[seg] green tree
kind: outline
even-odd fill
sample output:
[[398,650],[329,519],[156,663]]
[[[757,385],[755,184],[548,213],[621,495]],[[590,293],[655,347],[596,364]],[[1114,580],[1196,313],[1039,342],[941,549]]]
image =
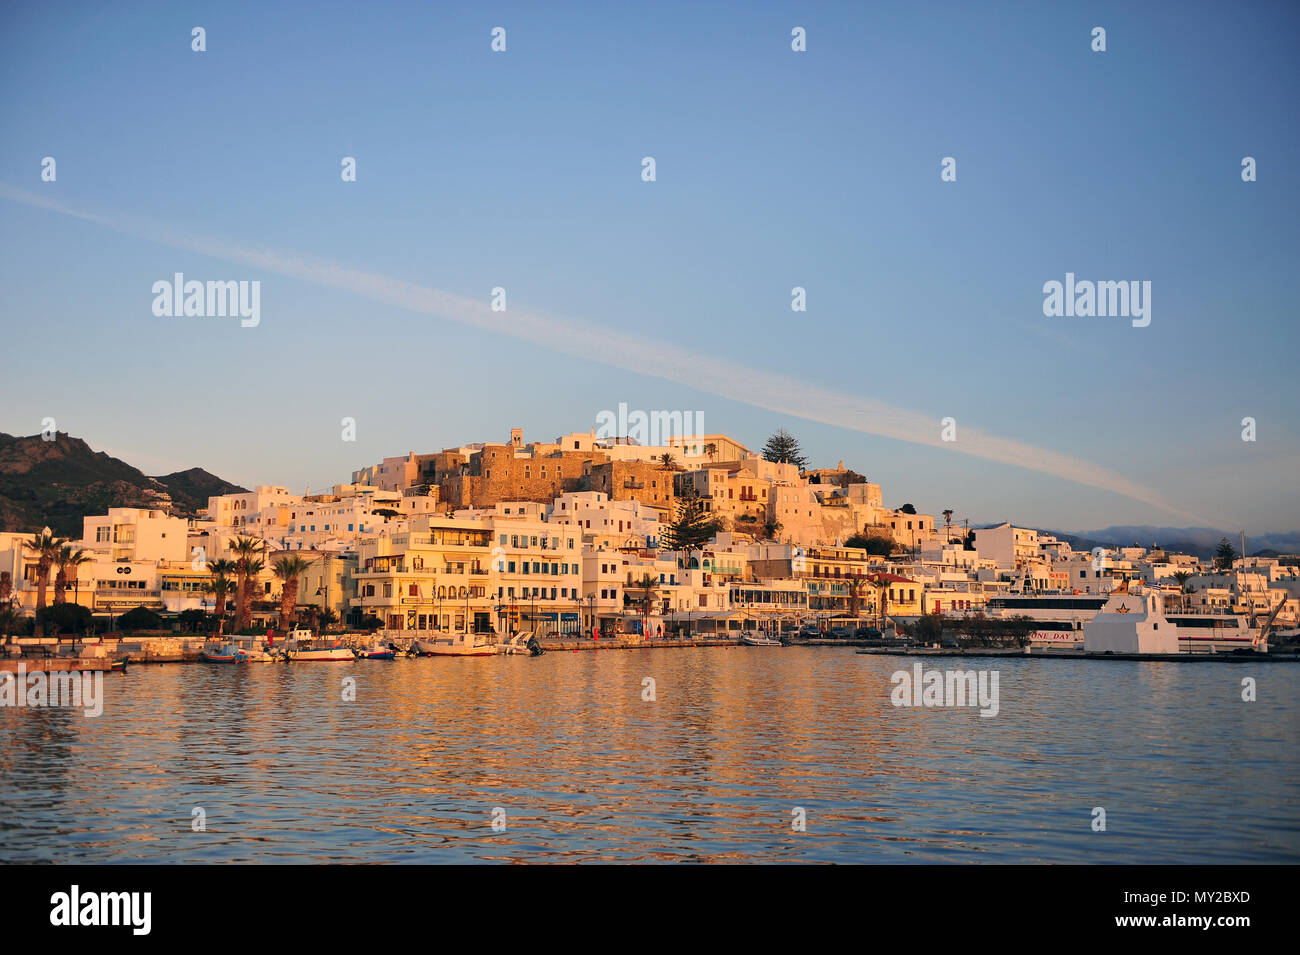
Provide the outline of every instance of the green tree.
[[708,514],[705,509],[705,503],[694,486],[688,486],[685,492],[677,496],[675,503],[676,514],[674,519],[661,534],[661,540],[665,549],[687,551],[700,548],[712,540],[717,531],[717,524]]
[[913,628],[913,635],[918,642],[927,645],[941,642],[943,628],[943,619],[941,614],[926,614],[919,618]]
[[1233,562],[1238,556],[1232,545],[1226,537],[1222,537],[1216,550],[1215,557],[1215,568],[1221,571],[1227,571],[1232,569]]
[[163,629],[163,622],[161,617],[155,612],[143,606],[138,606],[120,615],[118,619],[118,629],[125,631],[146,631]]
[[60,548],[53,561],[56,571],[54,603],[59,604],[65,603],[68,587],[75,587],[79,572],[79,567],[90,562],[92,558],[82,549],[64,543]]
[[207,568],[211,578],[206,586],[206,590],[214,594],[214,616],[216,623],[216,634],[221,635],[224,625],[227,595],[237,586],[232,578],[237,572],[236,562],[225,559],[218,559],[207,562]]
[[251,582],[261,570],[264,563],[257,556],[264,552],[265,542],[257,538],[240,536],[229,546],[234,556],[237,577],[236,598],[236,630],[247,629],[251,613]]
[[915,515],[916,511],[914,507],[911,503],[905,503],[899,510],[899,512],[904,514]]
[[645,573],[632,587],[640,592],[640,597],[635,600],[635,604],[641,612],[642,620],[642,636],[649,638],[648,625],[649,618],[659,586],[658,580],[651,574]]
[[196,633],[202,632],[207,629],[210,615],[205,611],[198,609],[188,609],[181,612],[178,616],[178,621],[183,632]]
[[853,535],[845,541],[845,546],[864,549],[871,555],[887,557],[893,552],[893,538],[877,534],[859,533]]
[[296,555],[278,558],[273,565],[273,571],[276,577],[282,581],[280,616],[280,629],[288,629],[293,619],[295,607],[297,602],[301,575],[310,566],[310,562]]
[[762,455],[767,461],[775,463],[786,463],[795,465],[801,470],[807,469],[807,461],[796,438],[783,429],[779,429],[770,436],[762,450]]
[[[46,606],[46,597],[51,567],[59,553],[63,540],[54,536],[48,526],[24,543],[25,548],[34,552],[37,558],[37,563],[35,568],[37,584],[37,612]],[[37,637],[44,635],[38,618],[35,631]]]
[[1191,579],[1192,575],[1185,571],[1178,571],[1172,575],[1179,587],[1179,610],[1185,610],[1185,595],[1187,592],[1187,582]]
[[37,612],[37,623],[43,630],[57,634],[77,634],[86,632],[92,627],[93,615],[89,609],[78,604],[69,604],[65,602],[53,604]]

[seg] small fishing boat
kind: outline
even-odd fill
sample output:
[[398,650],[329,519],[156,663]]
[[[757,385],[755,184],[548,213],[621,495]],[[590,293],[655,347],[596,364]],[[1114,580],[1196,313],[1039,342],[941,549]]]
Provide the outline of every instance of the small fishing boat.
[[207,645],[200,653],[200,661],[208,663],[216,663],[235,664],[248,662],[248,655],[246,651],[232,643],[217,645]]
[[333,662],[354,661],[356,657],[351,648],[347,646],[340,640],[331,641],[312,634],[310,630],[296,629],[291,631],[285,641],[284,651],[289,662]]
[[393,660],[396,655],[396,650],[392,647],[387,647],[377,643],[369,647],[361,647],[353,649],[357,659],[385,660]]
[[773,646],[782,646],[780,641],[769,637],[760,632],[754,631],[745,631],[741,633],[741,639],[742,643],[748,646],[762,647]]

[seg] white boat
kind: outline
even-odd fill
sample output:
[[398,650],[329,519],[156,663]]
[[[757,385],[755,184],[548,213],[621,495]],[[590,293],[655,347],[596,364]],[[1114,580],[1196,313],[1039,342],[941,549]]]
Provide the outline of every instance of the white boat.
[[313,635],[310,630],[296,629],[291,631],[285,641],[284,652],[289,662],[338,662],[355,660],[355,655],[350,647],[346,645],[340,640],[333,641]]
[[1238,649],[1245,650],[1256,649],[1258,630],[1249,626],[1246,617],[1232,614],[1176,613],[1165,617],[1175,629],[1181,653],[1230,652]]
[[1109,598],[1105,595],[1062,593],[1047,593],[1027,594],[1015,593],[990,597],[986,602],[985,613],[992,618],[1002,620],[1028,617],[1034,622],[1034,629],[1026,635],[1029,643],[1033,648],[1084,649],[1084,626],[1103,609]]
[[496,645],[497,652],[506,655],[530,655],[532,651],[529,645],[534,638],[534,630],[520,632]]
[[769,637],[760,632],[752,631],[743,631],[741,634],[741,640],[744,645],[759,647],[774,646],[782,646],[781,641]]
[[498,652],[497,646],[488,643],[477,634],[463,632],[448,634],[446,639],[430,640],[415,640],[414,647],[421,655],[430,656],[495,656]]
[[1090,652],[1156,653],[1167,654],[1209,653],[1267,649],[1256,645],[1259,630],[1249,626],[1245,617],[1229,614],[1165,614],[1163,596],[1156,590],[1112,591],[1102,611],[1084,626],[1085,649]]

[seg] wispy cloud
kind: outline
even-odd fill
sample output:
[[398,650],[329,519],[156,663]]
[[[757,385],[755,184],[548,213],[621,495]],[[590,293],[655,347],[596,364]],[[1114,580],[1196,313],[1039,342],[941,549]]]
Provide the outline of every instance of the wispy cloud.
[[493,312],[489,304],[392,277],[271,250],[178,232],[168,227],[131,216],[94,214],[1,182],[0,197],[94,223],[122,233],[275,274],[353,293],[374,301],[449,320],[499,335],[526,340],[548,349],[669,381],[757,407],[846,429],[978,457],[1043,473],[1055,478],[1116,493],[1201,524],[1223,523],[1185,510],[1145,485],[1071,455],[989,434],[960,423],[956,442],[942,442],[940,421],[931,416],[865,397],[828,389],[797,377],[759,370],[605,326],[511,306],[507,312]]

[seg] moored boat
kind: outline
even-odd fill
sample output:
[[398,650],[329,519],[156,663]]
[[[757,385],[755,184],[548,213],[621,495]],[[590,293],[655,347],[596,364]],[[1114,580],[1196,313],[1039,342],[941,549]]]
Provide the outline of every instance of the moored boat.
[[354,661],[356,657],[351,648],[347,646],[340,640],[333,641],[315,636],[308,630],[296,629],[290,632],[285,642],[285,654],[289,662],[335,662]]
[[775,646],[782,646],[781,641],[769,637],[758,631],[745,631],[741,633],[741,642],[748,646],[762,647]]
[[430,656],[495,656],[498,652],[497,646],[479,641],[476,634],[463,632],[449,635],[447,640],[415,640],[415,647],[421,655]]
[[218,645],[207,645],[200,653],[199,658],[201,662],[235,664],[248,662],[248,653],[237,645],[230,643]]

